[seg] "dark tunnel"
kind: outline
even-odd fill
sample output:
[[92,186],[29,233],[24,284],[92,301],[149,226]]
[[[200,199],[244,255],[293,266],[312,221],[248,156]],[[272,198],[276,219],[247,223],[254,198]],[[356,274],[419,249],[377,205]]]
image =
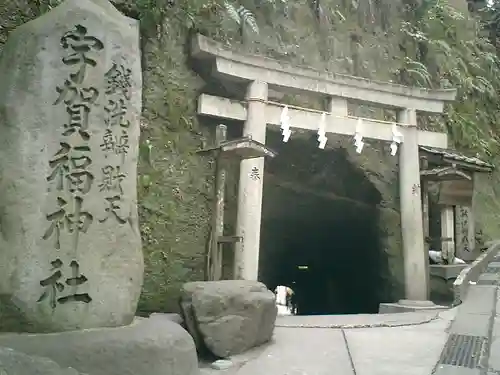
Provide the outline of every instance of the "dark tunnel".
[[259,278],[272,290],[278,285],[290,286],[294,291],[298,315],[377,313],[383,287],[383,273],[387,264],[381,244],[377,204],[381,201],[380,193],[370,182],[360,168],[352,166],[344,149],[319,150],[314,139],[294,139],[283,145],[278,133],[268,132],[268,144],[279,152],[279,156],[266,162],[264,185],[263,212],[259,269]]

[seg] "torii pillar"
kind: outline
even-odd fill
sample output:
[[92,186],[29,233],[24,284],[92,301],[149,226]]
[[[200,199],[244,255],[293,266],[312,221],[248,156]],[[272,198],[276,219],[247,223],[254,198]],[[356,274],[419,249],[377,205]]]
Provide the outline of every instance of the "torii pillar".
[[399,152],[399,179],[401,223],[405,277],[405,296],[407,300],[423,301],[428,299],[428,291],[429,273],[427,268],[428,256],[425,251],[423,226],[422,203],[420,180],[419,147],[416,111],[412,109],[405,109],[398,112],[397,121],[402,125],[403,140]]
[[[264,167],[264,157],[243,160],[240,163],[240,171],[236,231],[236,235],[244,240],[235,244],[234,263],[234,279],[257,280],[258,274],[261,218],[263,191]],[[266,136],[266,110],[268,95],[268,87],[266,82],[254,81],[248,85],[246,97],[247,104],[247,117],[243,127],[243,136],[251,136],[253,140],[264,144]]]

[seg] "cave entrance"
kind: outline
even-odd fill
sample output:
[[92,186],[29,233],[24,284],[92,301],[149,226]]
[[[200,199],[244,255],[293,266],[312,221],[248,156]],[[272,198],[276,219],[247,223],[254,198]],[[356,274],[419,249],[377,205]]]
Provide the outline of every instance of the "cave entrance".
[[279,284],[293,288],[298,315],[377,313],[383,288],[381,275],[387,263],[381,245],[381,237],[377,205],[381,200],[381,195],[368,179],[363,171],[348,160],[347,151],[342,148],[319,150],[315,137],[304,139],[297,137],[284,144],[279,133],[267,130],[267,145],[278,151],[279,157],[266,160],[265,172],[259,265],[259,279],[273,291]]

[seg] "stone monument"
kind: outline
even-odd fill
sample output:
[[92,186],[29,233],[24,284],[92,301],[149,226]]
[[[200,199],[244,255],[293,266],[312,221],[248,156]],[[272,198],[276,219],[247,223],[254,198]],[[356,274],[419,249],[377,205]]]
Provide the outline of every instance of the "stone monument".
[[122,326],[132,323],[142,287],[144,265],[138,223],[136,183],[142,83],[138,23],[120,14],[107,0],[69,0],[44,15],[15,29],[10,35],[3,51],[0,67],[0,290],[3,302],[11,303],[34,331],[53,332],[89,328]]
[[49,358],[64,368],[71,367],[82,373],[97,375],[121,375],[128,373],[139,375],[199,375],[195,344],[188,332],[164,315],[158,314],[149,318],[134,317],[143,281],[144,264],[138,222],[136,186],[142,83],[138,22],[123,15],[107,0],[67,0],[46,14],[17,28],[10,34],[0,59],[0,330],[12,332],[0,334],[0,355],[7,353],[7,360],[0,359],[0,373],[11,370],[10,361],[20,361],[13,353],[2,351],[3,346],[33,356]]

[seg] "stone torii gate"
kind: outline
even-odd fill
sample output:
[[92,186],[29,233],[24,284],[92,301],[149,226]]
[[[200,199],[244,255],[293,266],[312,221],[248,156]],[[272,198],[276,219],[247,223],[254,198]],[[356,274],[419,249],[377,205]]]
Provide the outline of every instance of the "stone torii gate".
[[[198,114],[218,118],[244,121],[243,134],[265,145],[266,126],[280,126],[282,109],[287,105],[268,101],[268,88],[299,94],[320,94],[328,99],[328,107],[325,112],[289,106],[288,115],[290,127],[317,131],[322,118],[326,118],[324,132],[354,136],[359,118],[348,115],[347,100],[369,103],[397,110],[397,129],[404,136],[399,151],[400,204],[404,262],[406,299],[420,301],[428,300],[428,254],[425,253],[420,182],[419,146],[447,148],[447,134],[417,129],[417,111],[427,113],[442,113],[445,102],[455,100],[456,90],[430,90],[374,81],[356,77],[321,72],[308,68],[294,67],[279,61],[259,56],[237,53],[206,37],[198,35],[192,40],[192,56],[205,64],[212,64],[211,76],[225,83],[246,85],[246,99],[242,102],[203,94],[199,97]],[[264,157],[241,160],[240,171],[236,235],[243,239],[236,244],[234,274],[235,279],[258,280],[258,271],[263,183],[263,178],[250,178],[257,173],[263,177]],[[361,132],[363,137],[392,142],[394,123],[362,118],[363,126]]]

